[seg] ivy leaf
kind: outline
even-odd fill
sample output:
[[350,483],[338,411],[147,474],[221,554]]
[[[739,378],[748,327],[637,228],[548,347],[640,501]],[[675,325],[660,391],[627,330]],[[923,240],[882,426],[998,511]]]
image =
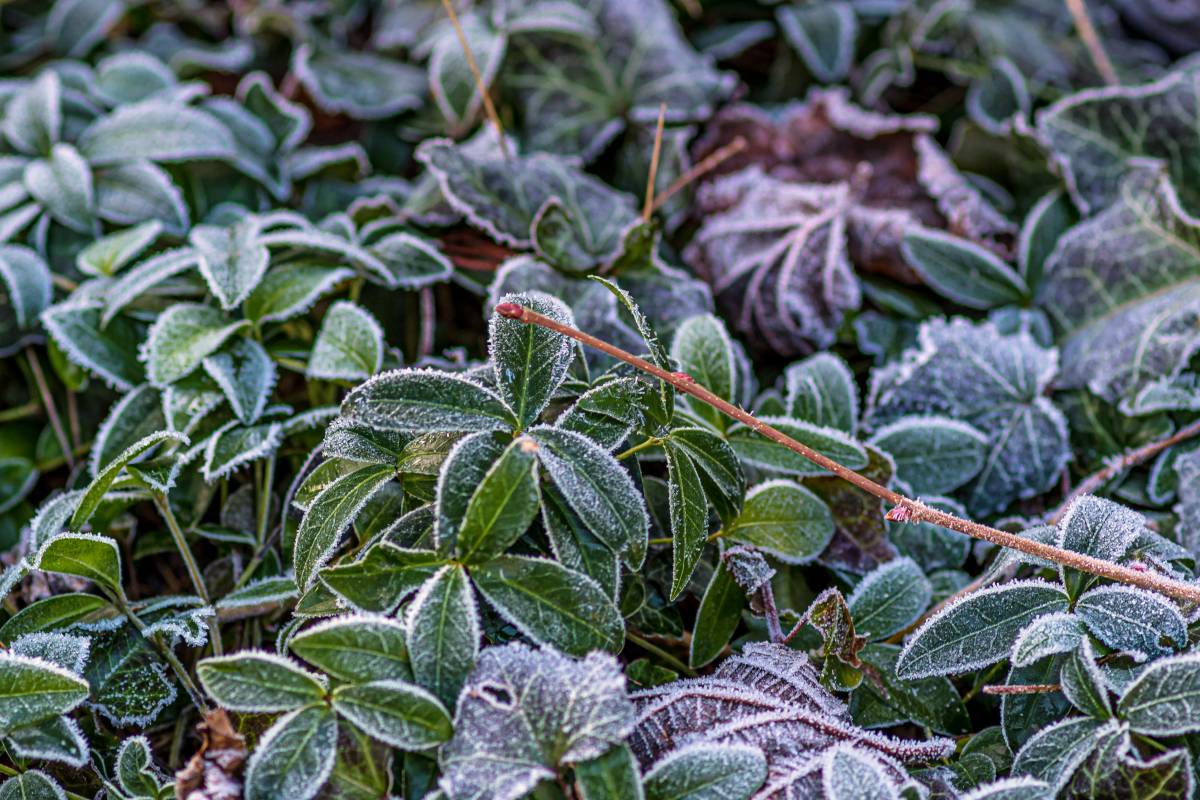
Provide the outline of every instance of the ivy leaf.
[[834,534],[834,522],[828,506],[816,495],[801,485],[788,480],[775,480],[758,484],[747,493],[742,511],[725,530],[724,538],[750,545],[770,554],[786,563],[801,564],[812,561],[825,549]]
[[747,745],[727,744],[717,745],[698,742],[674,751],[656,763],[644,777],[644,789],[647,800],[717,800],[725,798],[732,800],[747,800],[763,783],[767,775],[767,762],[760,748]]
[[441,432],[465,432],[481,430],[498,430],[515,424],[512,414],[497,395],[483,386],[465,377],[429,370],[408,369],[385,372],[362,384],[349,394],[342,403],[342,415],[381,429],[418,433]]
[[240,305],[261,281],[267,269],[270,255],[267,249],[259,240],[260,224],[254,216],[229,226],[197,225],[189,232],[188,239],[199,257],[199,269],[209,288],[224,310],[230,310]]
[[468,797],[484,793],[502,797],[520,797],[542,780],[553,779],[559,766],[570,766],[594,759],[620,743],[633,726],[634,710],[625,693],[625,678],[613,656],[594,652],[577,662],[550,649],[534,650],[517,642],[485,650],[465,686],[455,714],[454,735],[441,751],[442,787],[449,797]]
[[303,313],[312,307],[320,297],[332,290],[335,286],[352,278],[355,272],[343,267],[334,268],[304,262],[280,266],[269,270],[243,303],[243,310],[247,318],[259,325],[265,322],[283,321]]
[[[565,378],[576,351],[572,339],[537,325],[530,325],[494,314],[489,321],[489,357],[495,370],[496,382],[501,397],[514,412],[521,427],[526,427],[535,422]],[[515,303],[547,316],[554,321],[574,327],[574,319],[569,308],[557,299],[539,292],[527,294],[508,294],[501,298],[501,303]]]
[[1066,611],[1068,598],[1058,586],[1036,580],[1021,580],[980,590],[946,606],[921,626],[908,641],[897,663],[897,675],[907,679],[964,673],[979,669],[1007,657],[1019,632],[1031,621],[1042,614]]
[[146,363],[147,377],[152,385],[161,387],[187,376],[230,338],[249,324],[244,320],[229,322],[220,311],[209,306],[181,303],[172,306],[162,313],[149,330],[141,351],[141,358]]
[[309,800],[316,795],[331,773],[336,758],[338,726],[334,713],[326,705],[309,705],[295,710],[278,719],[261,738],[247,765],[245,776],[245,795],[248,800],[265,800],[269,798],[288,797],[297,800]]
[[342,476],[319,493],[306,513],[296,534],[293,562],[297,585],[302,589],[308,589],[316,578],[316,571],[327,562],[339,544],[342,535],[370,498],[395,475],[394,467],[370,465]]
[[326,311],[306,369],[306,376],[314,379],[356,381],[369,378],[377,372],[382,364],[384,353],[384,340],[382,328],[372,315],[360,306],[349,301],[337,301]]
[[1172,653],[1175,647],[1181,647],[1187,642],[1187,623],[1174,604],[1162,595],[1132,586],[1111,585],[1098,587],[1083,594],[1075,604],[1075,613],[1084,621],[1091,633],[1107,646],[1128,653],[1137,661]]
[[471,576],[477,589],[500,614],[536,643],[557,648],[568,654],[582,656],[593,650],[618,651],[624,643],[624,623],[619,611],[600,585],[587,576],[571,570],[551,560],[511,555],[501,555],[471,569]]
[[424,74],[415,67],[377,54],[323,47],[316,49],[308,45],[300,45],[293,53],[291,69],[321,110],[331,114],[342,113],[356,119],[372,120],[386,118],[419,106],[424,92]]
[[[443,25],[433,35],[428,67],[430,92],[439,110],[452,131],[464,130],[480,111],[482,98],[476,86],[471,68],[456,34],[451,26]],[[508,38],[505,31],[496,29],[483,14],[466,13],[460,16],[461,31],[479,68],[483,85],[492,86],[507,50]]]
[[406,750],[423,750],[435,747],[451,737],[452,727],[449,713],[435,697],[419,687],[398,680],[379,680],[366,683],[339,687],[334,691],[332,702],[334,710],[373,737],[391,746]]
[[847,600],[856,631],[872,640],[884,639],[902,630],[917,619],[929,604],[932,597],[932,586],[916,563],[907,558],[899,558],[885,563],[868,573],[856,586]]
[[44,571],[81,577],[94,582],[118,596],[122,596],[121,583],[121,561],[118,547],[115,541],[105,536],[75,533],[62,533],[47,542],[37,556],[35,567]]
[[0,729],[7,732],[17,728],[38,723],[65,714],[87,699],[89,690],[85,680],[69,670],[39,659],[0,652]]
[[978,474],[985,464],[989,446],[988,438],[971,425],[944,417],[935,416],[903,417],[878,429],[868,441],[890,455],[896,466],[896,476],[918,495],[939,495],[953,491],[967,483]]
[[1125,411],[1134,394],[1157,379],[1175,376],[1184,368],[1197,344],[1193,326],[1200,298],[1200,221],[1180,207],[1183,201],[1168,177],[1152,165],[1142,165],[1122,182],[1112,204],[1065,232],[1046,261],[1045,274],[1036,301],[1050,316],[1061,335],[1064,372],[1060,383],[1065,389],[1085,386],[1112,403],[1122,402]]
[[356,683],[365,683],[382,676],[408,677],[409,671],[405,627],[398,621],[389,617],[369,615],[337,616],[303,631],[291,639],[288,646],[298,656],[336,679]]
[[644,559],[648,540],[649,518],[642,496],[636,489],[629,475],[612,456],[581,435],[540,425],[532,429],[530,435],[538,445],[538,457],[549,478],[590,531],[635,569]]
[[224,708],[245,713],[267,713],[292,710],[310,703],[321,702],[329,682],[322,676],[308,672],[292,661],[266,652],[243,651],[232,655],[212,657],[202,660],[197,666],[197,676],[206,692]]
[[881,426],[908,415],[943,415],[971,425],[988,437],[988,453],[982,470],[967,487],[967,506],[973,514],[1000,512],[1014,500],[1032,497],[1050,488],[1058,478],[1068,458],[1066,419],[1043,394],[1057,370],[1057,351],[1040,347],[1027,332],[1004,336],[989,322],[973,324],[963,319],[935,319],[921,325],[918,348],[907,350],[902,361],[873,371],[868,418],[872,425]]
[[406,619],[408,634],[407,644],[415,682],[432,693],[446,705],[453,704],[479,653],[480,622],[471,584],[462,566],[444,566],[425,582],[409,606]]
[[901,250],[907,262],[918,272],[925,283],[944,297],[969,308],[984,309],[1019,303],[1028,296],[1029,290],[1021,276],[987,249],[962,238],[936,231],[916,229],[905,234]]
[[1018,241],[1017,261],[1019,272],[1029,288],[1035,292],[1039,289],[1047,260],[1063,234],[1078,220],[1067,194],[1057,188],[1041,198],[1030,210],[1023,223]]
[[787,367],[784,374],[786,390],[785,397],[787,416],[813,425],[840,430],[853,435],[857,426],[859,404],[858,389],[850,369],[842,359],[830,353],[818,353]]

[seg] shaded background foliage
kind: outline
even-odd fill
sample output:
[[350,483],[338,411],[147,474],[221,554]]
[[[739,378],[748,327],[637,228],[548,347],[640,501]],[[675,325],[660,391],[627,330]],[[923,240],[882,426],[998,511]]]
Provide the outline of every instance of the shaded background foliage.
[[[649,0],[504,0],[456,3],[459,32],[439,0],[211,2],[17,1],[0,4],[0,765],[0,797],[576,798],[1191,797],[1197,784],[1200,687],[1195,606],[888,515],[888,505],[702,403],[559,335],[492,314],[494,304],[514,301],[683,373],[818,452],[928,505],[1072,551],[1191,583],[1200,546],[1200,381],[1195,354],[1200,343],[1200,9],[1187,2],[980,0],[752,3]],[[466,42],[504,129],[494,127],[460,37]]]

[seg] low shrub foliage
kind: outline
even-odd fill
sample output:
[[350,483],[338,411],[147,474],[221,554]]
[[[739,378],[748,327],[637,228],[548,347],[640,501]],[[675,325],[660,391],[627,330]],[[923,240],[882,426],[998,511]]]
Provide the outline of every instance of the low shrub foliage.
[[0,799],[599,800],[1193,798],[1200,783],[1200,325],[1200,93],[1200,25],[1167,0],[749,3],[652,0],[352,0],[310,3],[12,0],[0,11]]

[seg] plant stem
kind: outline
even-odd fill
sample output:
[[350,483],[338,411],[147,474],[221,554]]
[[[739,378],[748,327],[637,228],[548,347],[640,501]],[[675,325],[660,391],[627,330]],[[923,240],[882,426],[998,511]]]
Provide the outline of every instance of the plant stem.
[[1088,52],[1090,58],[1105,83],[1111,86],[1119,86],[1119,80],[1114,67],[1089,16],[1084,0],[1064,0],[1073,20],[1076,29]]
[[879,484],[799,442],[711,392],[688,375],[666,371],[622,349],[514,303],[501,303],[495,309],[502,316],[528,324],[535,324],[567,336],[611,356],[672,385],[676,390],[694,397],[750,428],[764,437],[794,452],[858,488],[895,506],[888,514],[889,519],[910,523],[928,522],[996,545],[1013,549],[1095,575],[1200,604],[1200,585],[1192,585],[1151,572],[1142,572],[1107,561],[1032,540],[979,523],[957,517],[900,494]]
[[678,671],[690,677],[694,677],[697,673],[689,666],[668,652],[638,635],[632,632],[627,632],[626,637],[630,642],[655,655]]
[[662,444],[662,439],[655,437],[650,437],[637,445],[631,447],[616,456],[616,460],[623,460],[643,450]]
[[53,431],[68,466],[74,470],[74,462],[73,451],[57,411],[50,388],[35,351],[32,347],[27,347],[25,351],[28,362]]
[[[185,535],[169,505],[169,500],[163,493],[152,492],[155,504],[166,523],[187,570],[194,589],[205,605],[212,605],[212,600],[204,581],[202,573],[187,542]],[[208,625],[214,655],[221,655],[223,651],[218,621],[215,614],[209,620]]]
[[273,482],[276,463],[276,458],[273,453],[267,460],[264,474],[259,486],[258,509],[258,514],[256,536],[256,547],[261,548],[266,541],[270,519],[271,495],[271,489]]
[[31,400],[25,404],[12,408],[0,411],[0,424],[36,416],[41,409],[41,403],[36,400]]
[[1102,468],[1081,481],[1054,512],[1047,518],[1050,525],[1059,523],[1073,502],[1081,496],[1096,491],[1118,474],[1151,458],[1170,447],[1200,434],[1200,420],[1196,420],[1180,429],[1172,435],[1131,450],[1111,460]]
[[1061,691],[1061,684],[1031,684],[1029,685],[985,685],[982,689],[982,693],[988,695],[1020,695],[1050,693]]

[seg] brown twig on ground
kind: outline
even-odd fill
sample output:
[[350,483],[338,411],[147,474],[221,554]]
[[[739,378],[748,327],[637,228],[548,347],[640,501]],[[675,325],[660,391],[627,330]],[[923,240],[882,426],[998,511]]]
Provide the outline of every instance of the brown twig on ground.
[[454,29],[468,66],[479,93],[487,115],[495,129],[502,155],[506,161],[510,160],[511,156],[500,118],[491,98],[490,94],[466,37],[451,0],[442,0],[442,4],[445,9]]
[[960,518],[907,497],[875,482],[801,443],[713,393],[686,374],[669,372],[620,348],[515,303],[501,303],[494,309],[502,316],[527,324],[534,324],[567,336],[624,362],[669,384],[678,391],[696,398],[750,428],[762,436],[802,456],[811,462],[870,494],[903,510],[900,514],[889,512],[890,518],[914,523],[927,522],[1000,546],[1013,549],[1085,572],[1177,598],[1200,603],[1200,586],[1177,581],[1156,573],[1140,571],[1107,561],[1032,540],[976,522]]
[[649,223],[654,209],[654,197],[665,122],[666,102],[661,102],[660,106],[648,177],[642,214],[643,223]]
[[1030,684],[1028,685],[987,685],[982,688],[982,693],[988,695],[1020,695],[1050,693],[1061,691],[1061,684]]
[[1051,524],[1057,524],[1065,515],[1068,508],[1078,497],[1096,491],[1118,474],[1152,458],[1167,448],[1186,440],[1200,435],[1200,420],[1196,420],[1180,429],[1170,436],[1127,451],[1120,456],[1112,459],[1102,468],[1081,481],[1052,514],[1046,520]]
[[698,163],[694,165],[678,178],[662,193],[655,199],[651,208],[652,212],[659,210],[672,196],[700,177],[716,168],[729,158],[741,152],[748,145],[744,137],[738,136],[734,140],[715,151]]
[[1101,41],[1088,13],[1084,0],[1064,0],[1072,18],[1075,27],[1088,52],[1090,58],[1105,83],[1111,86],[1119,86],[1119,80],[1114,67]]

